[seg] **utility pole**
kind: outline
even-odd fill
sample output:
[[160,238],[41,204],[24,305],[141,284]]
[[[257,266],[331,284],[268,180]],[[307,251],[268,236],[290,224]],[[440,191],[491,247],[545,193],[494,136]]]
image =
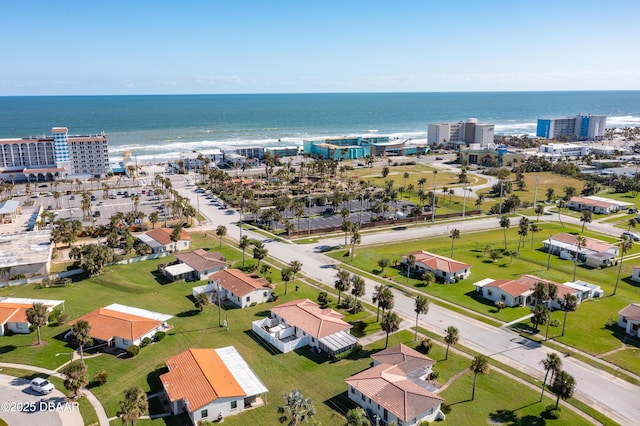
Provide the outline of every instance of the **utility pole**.
[[538,183],[539,177],[537,176],[536,175],[535,182],[534,197],[533,201],[533,205],[534,209],[537,204],[537,193]]

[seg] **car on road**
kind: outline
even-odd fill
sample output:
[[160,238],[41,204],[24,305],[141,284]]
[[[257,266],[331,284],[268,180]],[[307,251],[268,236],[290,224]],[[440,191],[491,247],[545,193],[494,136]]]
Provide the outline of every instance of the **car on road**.
[[636,241],[634,242],[640,241],[640,235],[637,234],[632,232],[624,231],[621,236],[623,237],[627,237],[629,240]]
[[101,217],[101,213],[100,211],[96,211],[93,213],[93,217],[97,218],[100,217]]
[[444,159],[442,158],[444,157],[439,156],[436,156],[435,159],[439,161]]
[[43,378],[36,378],[31,381],[30,385],[31,389],[41,394],[48,394],[52,392],[56,387],[47,380]]

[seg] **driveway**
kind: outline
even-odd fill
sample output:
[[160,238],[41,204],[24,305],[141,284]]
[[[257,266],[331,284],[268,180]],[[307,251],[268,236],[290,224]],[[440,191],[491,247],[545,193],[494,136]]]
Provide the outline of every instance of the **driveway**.
[[79,409],[74,402],[69,402],[63,393],[58,389],[47,395],[40,395],[30,389],[28,380],[0,374],[0,417],[10,425],[51,426],[80,426],[84,425]]

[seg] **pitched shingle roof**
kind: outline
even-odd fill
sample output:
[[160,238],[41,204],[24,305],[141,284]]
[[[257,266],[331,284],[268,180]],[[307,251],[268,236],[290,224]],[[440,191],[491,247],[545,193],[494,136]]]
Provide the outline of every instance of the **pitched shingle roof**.
[[189,410],[193,412],[219,398],[240,397],[246,396],[244,391],[215,349],[190,349],[168,359],[166,364],[170,371],[160,376],[162,383],[171,402],[182,400],[189,401]]
[[[172,228],[157,228],[150,231],[146,232],[146,235],[152,238],[161,244],[166,245],[171,243],[171,237],[173,230]],[[180,240],[190,240],[189,234],[182,228],[180,236]]]
[[345,331],[351,329],[352,325],[342,320],[343,315],[329,308],[325,309],[321,309],[319,305],[307,299],[301,299],[279,305],[270,309],[274,313],[281,317],[291,326],[296,326],[311,336],[319,339],[331,335],[340,331]]
[[626,307],[619,311],[619,314],[623,315],[627,320],[640,321],[640,304],[630,304],[626,306]]
[[237,269],[223,269],[208,276],[210,280],[218,281],[223,288],[240,297],[246,296],[256,290],[269,287],[269,282],[264,278],[253,275],[248,275]]
[[471,265],[442,256],[422,250],[421,250],[410,253],[416,258],[416,261],[424,264],[433,270],[439,270],[450,273],[455,273],[461,270],[466,269],[471,267]]
[[189,266],[193,269],[199,272],[202,271],[206,271],[218,267],[226,267],[225,257],[216,252],[208,252],[202,249],[198,249],[191,252],[185,252],[176,254],[175,256],[180,262]]

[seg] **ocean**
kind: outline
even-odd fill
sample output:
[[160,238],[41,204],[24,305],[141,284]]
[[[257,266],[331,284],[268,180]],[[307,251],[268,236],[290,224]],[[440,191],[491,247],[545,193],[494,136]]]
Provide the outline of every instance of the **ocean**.
[[463,93],[354,93],[332,94],[176,95],[0,97],[0,139],[49,135],[52,127],[65,126],[71,135],[84,135],[105,132],[109,138],[111,160],[119,160],[123,151],[128,150],[142,162],[154,162],[178,157],[181,151],[206,151],[242,146],[284,146],[301,145],[304,138],[372,133],[413,139],[416,143],[426,142],[428,123],[455,122],[476,117],[480,123],[496,124],[496,134],[535,134],[537,118],[561,117],[587,113],[608,116],[607,127],[640,126],[640,91],[591,91],[587,92],[485,92]]

